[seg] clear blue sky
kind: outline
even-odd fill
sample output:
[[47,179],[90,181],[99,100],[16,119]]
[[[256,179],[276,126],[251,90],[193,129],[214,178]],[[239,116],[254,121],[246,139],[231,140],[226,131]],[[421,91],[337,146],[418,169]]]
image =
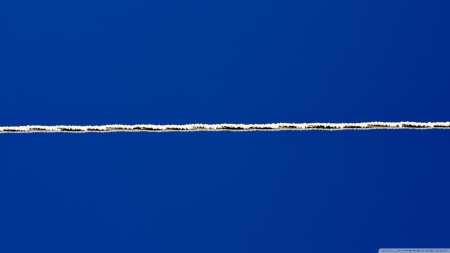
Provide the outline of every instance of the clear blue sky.
[[[443,1],[166,1],[0,1],[0,125],[54,124],[145,124],[311,122],[411,121],[449,121],[450,67],[450,1]],[[46,134],[0,135],[0,252],[376,252],[381,247],[450,247],[450,183],[450,131],[375,130],[371,131],[324,132],[174,133]]]

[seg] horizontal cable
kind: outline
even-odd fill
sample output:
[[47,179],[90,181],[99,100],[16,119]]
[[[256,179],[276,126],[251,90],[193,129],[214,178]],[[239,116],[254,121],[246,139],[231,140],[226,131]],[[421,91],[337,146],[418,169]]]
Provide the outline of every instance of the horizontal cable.
[[39,125],[15,126],[10,126],[0,127],[0,133],[79,133],[98,132],[102,133],[109,132],[180,132],[203,131],[264,131],[309,130],[364,130],[387,129],[450,129],[450,122],[367,122],[363,123],[281,123],[259,124],[195,124],[173,125],[153,125],[149,124],[121,125],[117,124],[109,125],[84,126],[64,125],[51,126]]

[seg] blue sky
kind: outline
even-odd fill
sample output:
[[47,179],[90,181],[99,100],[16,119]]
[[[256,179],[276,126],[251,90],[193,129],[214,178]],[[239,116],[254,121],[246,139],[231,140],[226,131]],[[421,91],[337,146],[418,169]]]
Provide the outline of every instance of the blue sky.
[[[378,1],[373,3],[344,1],[113,1],[76,1],[68,3],[49,1],[0,1],[0,125],[111,124],[261,123],[280,122],[449,121],[448,101],[450,74],[450,3],[446,1]],[[448,247],[449,221],[448,131],[375,131],[320,132],[178,133],[49,134],[0,135],[0,251],[7,252],[116,251],[191,252],[231,251],[288,252],[337,252],[375,252],[382,247]]]

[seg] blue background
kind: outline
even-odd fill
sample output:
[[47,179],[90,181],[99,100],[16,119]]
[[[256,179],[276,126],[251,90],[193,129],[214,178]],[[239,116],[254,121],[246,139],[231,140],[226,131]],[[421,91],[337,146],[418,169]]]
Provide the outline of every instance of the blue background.
[[[37,124],[52,125],[231,123],[409,121],[449,121],[450,41],[450,1],[443,1],[155,1],[14,1],[0,0],[0,126]],[[450,172],[449,131],[376,130],[370,131],[314,132],[245,132],[66,134],[0,134],[0,252],[376,252],[381,247],[450,247]]]

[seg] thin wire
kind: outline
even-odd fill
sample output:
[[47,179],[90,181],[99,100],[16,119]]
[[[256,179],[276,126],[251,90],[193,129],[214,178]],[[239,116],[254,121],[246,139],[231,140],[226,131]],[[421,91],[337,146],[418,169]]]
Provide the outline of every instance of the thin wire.
[[181,132],[204,131],[275,131],[298,130],[308,131],[309,130],[326,130],[330,131],[343,130],[364,130],[387,129],[450,129],[450,122],[367,122],[363,123],[281,123],[259,124],[196,124],[174,125],[154,125],[148,124],[126,125],[120,125],[116,124],[112,125],[82,126],[64,125],[52,126],[38,125],[16,126],[10,126],[0,127],[0,133],[87,133],[94,132],[98,133],[119,132]]

